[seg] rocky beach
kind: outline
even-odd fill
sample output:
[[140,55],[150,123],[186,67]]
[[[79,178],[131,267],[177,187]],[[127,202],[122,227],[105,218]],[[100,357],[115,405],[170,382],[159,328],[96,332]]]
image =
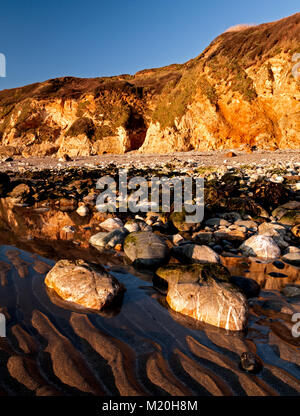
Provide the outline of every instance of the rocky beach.
[[[101,413],[101,395],[113,397],[102,411],[137,409],[137,396],[148,397],[138,409],[156,411],[156,397],[164,398],[173,412],[173,399],[182,396],[180,411],[203,411],[204,395],[209,399],[209,412],[213,411],[210,396],[300,396],[300,13],[280,2],[262,6],[255,0],[249,6],[240,2],[189,2],[189,7],[180,1],[146,2],[58,2],[5,3],[1,27],[4,53],[0,52],[0,139],[0,396],[31,412],[40,402],[42,412],[51,404],[56,412],[62,410],[60,398],[68,396],[67,413],[81,413],[77,404],[83,404],[83,412]],[[260,23],[231,25],[235,19],[246,17]],[[57,401],[42,402],[32,396],[55,396]],[[245,402],[230,407],[243,412]],[[191,396],[194,409],[185,406]],[[142,69],[149,63],[161,67]],[[119,395],[125,407],[118,406]],[[262,404],[255,402],[255,412]],[[273,22],[268,20],[289,15]]]
[[[131,154],[73,158],[69,160],[49,158],[40,160],[15,157],[1,161],[0,237],[1,274],[0,305],[7,322],[7,338],[0,338],[1,374],[0,391],[2,395],[218,395],[299,395],[300,346],[293,318],[300,310],[300,169],[299,152],[279,150],[275,152],[255,151],[250,154],[233,149],[233,151],[176,153],[164,156]],[[204,178],[205,212],[201,223],[185,224],[184,217],[173,212],[121,213],[102,213],[97,208],[97,180],[106,175],[117,179],[120,168],[127,169],[128,177],[142,176],[150,182],[152,176],[170,178],[187,176]]]

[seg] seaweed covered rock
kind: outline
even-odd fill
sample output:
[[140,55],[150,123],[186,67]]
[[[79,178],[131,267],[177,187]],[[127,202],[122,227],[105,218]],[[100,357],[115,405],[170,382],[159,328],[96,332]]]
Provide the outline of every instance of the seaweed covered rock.
[[252,199],[248,197],[233,197],[228,199],[227,203],[227,207],[226,207],[228,211],[234,211],[244,215],[248,214],[254,217],[259,217],[268,218],[269,216],[266,210],[257,203]]
[[272,216],[276,218],[278,222],[279,222],[286,225],[293,226],[299,224],[300,224],[300,202],[298,201],[289,201],[289,202],[278,207],[272,212]]
[[151,232],[142,231],[130,233],[126,238],[124,244],[124,251],[126,255],[136,266],[143,267],[157,267],[164,263],[168,255],[169,250],[167,245],[162,237]]
[[193,283],[204,282],[210,279],[213,279],[222,282],[231,282],[231,276],[227,268],[221,264],[217,263],[213,263],[193,264],[185,265],[174,263],[169,264],[161,267],[156,270],[156,275],[161,279],[168,283],[169,287],[175,284],[182,283]]
[[277,206],[282,203],[288,199],[288,191],[285,185],[278,183],[267,181],[265,179],[256,181],[252,186],[251,190],[253,193],[253,198],[258,201],[262,205],[267,207],[272,206]]
[[125,287],[113,276],[108,273],[102,266],[88,263],[83,260],[59,260],[46,276],[45,283],[48,288],[52,289],[63,299],[67,301],[72,302],[89,309],[100,310],[112,303],[118,295],[125,291]]

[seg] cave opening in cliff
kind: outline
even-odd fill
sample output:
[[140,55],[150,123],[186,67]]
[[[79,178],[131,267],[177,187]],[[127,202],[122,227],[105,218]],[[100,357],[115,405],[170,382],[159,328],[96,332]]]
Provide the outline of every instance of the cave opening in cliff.
[[143,144],[145,140],[147,129],[147,127],[143,116],[140,114],[133,112],[132,111],[128,119],[126,126],[129,135],[130,143],[130,151],[134,150],[138,150]]

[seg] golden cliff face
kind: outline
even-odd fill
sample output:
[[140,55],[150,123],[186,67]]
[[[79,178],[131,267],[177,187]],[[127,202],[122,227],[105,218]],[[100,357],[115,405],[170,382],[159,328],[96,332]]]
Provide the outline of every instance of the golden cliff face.
[[300,148],[300,77],[296,77],[300,56],[300,13],[276,22],[226,32],[221,35],[198,57],[184,64],[142,71],[133,76],[127,75],[108,78],[82,79],[67,77],[0,92],[0,153],[38,156],[51,155],[59,157],[67,154],[72,157],[109,153],[123,153],[134,150],[141,152],[158,153],[177,151],[255,147],[265,149],[288,148]]

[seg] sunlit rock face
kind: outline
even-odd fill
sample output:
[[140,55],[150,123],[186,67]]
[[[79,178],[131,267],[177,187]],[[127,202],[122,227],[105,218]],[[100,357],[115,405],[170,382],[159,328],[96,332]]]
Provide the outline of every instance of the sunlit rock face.
[[175,311],[211,325],[229,330],[236,331],[243,330],[247,322],[247,316],[248,310],[247,301],[242,290],[234,283],[228,270],[223,265],[216,263],[205,263],[201,264],[193,264],[189,265],[171,264],[159,268],[156,272],[158,278],[154,279],[153,284],[160,290],[167,285],[167,295],[166,300],[170,307]]
[[295,69],[295,54],[300,52],[300,13],[273,23],[227,31],[219,36],[197,57],[184,64],[177,64],[166,67],[141,71],[134,75],[124,75],[107,78],[84,79],[69,77],[54,79],[20,88],[0,92],[0,135],[1,141],[0,154],[12,155],[17,154],[25,156],[64,155],[79,156],[132,151],[162,153],[177,151],[256,147],[263,149],[289,148],[298,149],[300,141],[300,82]]
[[167,295],[167,301],[170,307],[177,312],[187,315],[193,318],[224,329],[235,331],[243,330],[247,321],[247,303],[244,295],[229,284],[212,281],[200,284],[194,283],[183,283],[171,286]]
[[108,273],[101,266],[89,264],[83,260],[78,260],[74,261],[68,260],[60,260],[48,273],[45,279],[45,283],[48,288],[52,289],[64,300],[75,303],[86,308],[100,310],[112,303],[118,295],[125,291],[124,286],[118,282],[118,280]]

